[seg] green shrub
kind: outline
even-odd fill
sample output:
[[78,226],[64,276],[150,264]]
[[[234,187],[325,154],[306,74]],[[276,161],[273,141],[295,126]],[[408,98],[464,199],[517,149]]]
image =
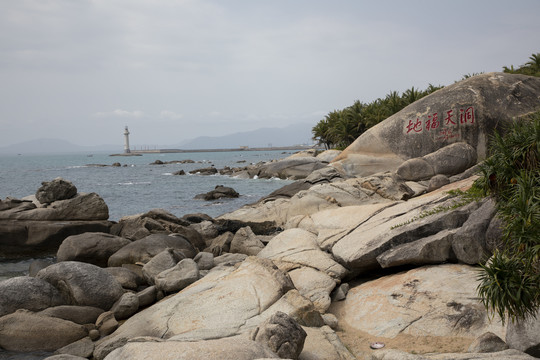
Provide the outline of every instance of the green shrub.
[[476,183],[486,194],[495,197],[498,216],[500,216],[504,223],[502,243],[488,263],[482,266],[483,270],[480,276],[480,284],[477,290],[484,304],[489,310],[497,313],[503,321],[508,316],[512,321],[533,316],[540,307],[540,112],[517,120],[504,136],[497,135],[493,137],[490,149],[491,156],[487,159],[482,167],[483,176]]

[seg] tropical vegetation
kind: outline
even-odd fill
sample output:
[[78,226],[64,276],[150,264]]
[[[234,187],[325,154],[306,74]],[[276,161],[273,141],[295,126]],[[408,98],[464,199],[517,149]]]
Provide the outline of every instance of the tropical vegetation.
[[[344,149],[360,136],[363,132],[401,110],[408,105],[428,95],[443,87],[430,84],[426,90],[420,90],[413,87],[400,94],[398,91],[392,91],[383,98],[379,98],[369,103],[365,103],[357,100],[352,105],[341,110],[334,110],[330,112],[312,128],[313,139],[326,148]],[[532,55],[526,63],[515,69],[513,65],[509,67],[503,66],[503,72],[536,76],[540,76],[540,53]],[[463,79],[478,75],[478,73],[464,75]]]
[[510,320],[527,318],[535,315],[540,308],[540,111],[534,114],[516,121],[503,137],[497,134],[493,138],[490,156],[481,167],[483,175],[475,184],[487,195],[493,196],[496,201],[497,212],[504,224],[502,242],[490,260],[483,266],[478,292],[485,306],[500,316],[503,322],[507,316]]
[[331,148],[343,149],[349,145],[365,131],[375,125],[409,105],[427,95],[443,87],[430,85],[426,90],[419,90],[413,87],[400,94],[396,91],[389,92],[385,98],[381,98],[369,103],[363,103],[358,100],[352,105],[341,110],[336,110],[332,111],[316,124],[312,129],[313,139],[328,149]]

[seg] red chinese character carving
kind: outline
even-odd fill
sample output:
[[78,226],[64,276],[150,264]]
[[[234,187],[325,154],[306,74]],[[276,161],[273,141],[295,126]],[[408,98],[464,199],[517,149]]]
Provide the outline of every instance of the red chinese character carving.
[[471,122],[469,123],[473,124],[475,119],[474,113],[474,109],[471,105],[471,107],[468,107],[465,111],[464,109],[460,109],[460,122],[461,124]]
[[407,134],[411,132],[412,131],[417,132],[417,133],[422,131],[422,122],[417,118],[415,123],[413,124],[412,120],[409,120],[409,124],[407,126]]
[[456,124],[452,119],[453,114],[453,110],[448,110],[447,113],[447,117],[443,120],[445,120],[445,125],[447,125],[448,126],[451,122],[453,125],[457,125]]
[[434,113],[433,115],[429,115],[428,118],[428,120],[426,122],[426,130],[430,131],[429,130],[438,128],[440,124],[438,120],[438,113]]

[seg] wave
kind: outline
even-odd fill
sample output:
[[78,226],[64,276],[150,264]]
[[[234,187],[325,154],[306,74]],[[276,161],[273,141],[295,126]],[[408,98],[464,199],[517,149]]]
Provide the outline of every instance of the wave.
[[153,183],[149,182],[120,182],[122,183],[117,183],[117,185],[124,185],[122,186],[126,185],[130,186],[131,185],[149,185]]

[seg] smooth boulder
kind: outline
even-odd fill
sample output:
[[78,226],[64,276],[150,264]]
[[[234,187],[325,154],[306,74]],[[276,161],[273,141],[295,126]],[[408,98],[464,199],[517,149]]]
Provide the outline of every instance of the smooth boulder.
[[120,249],[109,258],[108,262],[108,266],[122,266],[122,264],[134,264],[139,262],[146,263],[152,259],[156,255],[168,248],[170,248],[181,251],[186,257],[192,258],[197,254],[198,250],[185,238],[181,236],[171,236],[164,234],[152,234],[142,239],[134,241]]
[[65,304],[67,300],[62,295],[54,286],[42,279],[25,276],[8,279],[0,282],[0,317],[14,312],[19,309],[25,309],[35,311],[42,310],[51,307]]
[[66,320],[42,315],[25,310],[18,310],[17,312],[1,317],[0,318],[0,347],[6,350],[23,352],[40,351],[54,351],[87,336],[88,331],[85,327]]
[[36,276],[39,279],[45,280],[57,288],[60,292],[68,301],[72,305],[91,306],[100,308],[104,310],[109,310],[114,303],[121,297],[124,292],[122,287],[111,274],[104,269],[95,265],[79,262],[67,261],[52,265],[40,271]]
[[132,242],[130,240],[109,234],[103,233],[88,232],[82,234],[70,236],[65,239],[60,246],[57,252],[57,261],[77,261],[89,263],[102,267],[106,267],[109,257],[117,251]]

